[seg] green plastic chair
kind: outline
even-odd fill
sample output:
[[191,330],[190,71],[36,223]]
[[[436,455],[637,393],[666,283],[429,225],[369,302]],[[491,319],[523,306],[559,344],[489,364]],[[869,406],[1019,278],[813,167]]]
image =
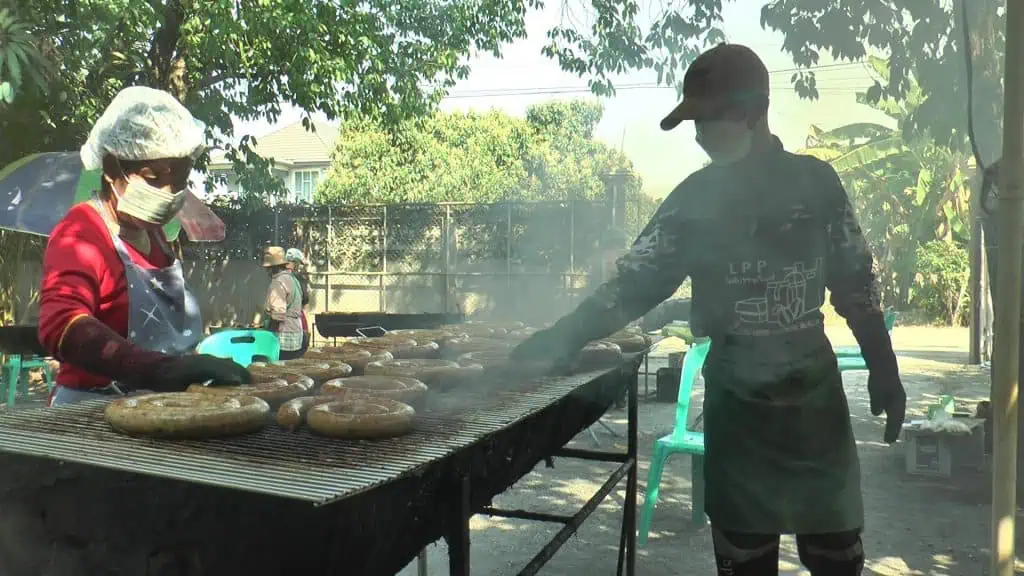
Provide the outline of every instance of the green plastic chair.
[[704,508],[704,433],[687,430],[690,401],[693,385],[705,362],[711,346],[710,340],[704,340],[690,347],[683,358],[674,429],[672,433],[655,441],[646,488],[646,495],[640,518],[638,543],[642,546],[646,544],[654,509],[657,501],[664,465],[668,458],[674,453],[691,454],[693,492],[692,499],[692,523],[696,526],[702,526],[706,523]]
[[[838,359],[847,358],[861,358],[861,349],[857,346],[842,346],[834,348],[834,352]],[[884,320],[887,332],[891,332],[895,325],[898,315],[894,310],[890,309],[885,311]]]
[[864,360],[861,356],[855,357],[837,357],[837,363],[840,373],[847,371],[860,371],[868,369]]
[[7,356],[0,371],[0,391],[5,392],[7,407],[14,406],[19,392],[22,394],[23,398],[28,399],[29,395],[28,378],[22,378],[24,371],[34,369],[41,369],[48,392],[52,390],[54,383],[53,375],[49,364],[44,357],[28,356],[13,354]]
[[197,347],[196,352],[230,359],[244,367],[248,367],[253,361],[258,360],[269,362],[278,362],[280,357],[280,344],[276,335],[272,332],[265,330],[224,330],[206,337]]

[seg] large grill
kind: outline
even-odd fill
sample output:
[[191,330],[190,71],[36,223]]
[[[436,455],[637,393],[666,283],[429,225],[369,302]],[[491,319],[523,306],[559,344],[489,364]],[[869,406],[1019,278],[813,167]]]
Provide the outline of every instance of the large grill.
[[89,402],[52,408],[2,412],[0,416],[0,451],[60,460],[305,501],[320,506],[361,492],[385,482],[409,475],[561,399],[597,379],[605,370],[560,378],[544,379],[517,387],[480,390],[470,396],[463,392],[438,396],[417,418],[414,433],[399,438],[372,442],[346,441],[320,437],[305,431],[287,432],[271,424],[259,433],[236,438],[199,441],[162,441],[127,437],[113,431],[103,420],[103,402]]

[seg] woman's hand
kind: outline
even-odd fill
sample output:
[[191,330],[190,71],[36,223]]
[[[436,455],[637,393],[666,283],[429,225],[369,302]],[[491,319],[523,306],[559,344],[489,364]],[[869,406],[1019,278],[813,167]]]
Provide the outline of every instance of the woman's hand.
[[156,391],[182,391],[192,384],[200,384],[210,381],[210,386],[225,385],[239,385],[252,383],[251,375],[245,368],[229,359],[220,358],[205,354],[191,354],[168,359],[163,369],[158,372],[153,382],[149,387]]

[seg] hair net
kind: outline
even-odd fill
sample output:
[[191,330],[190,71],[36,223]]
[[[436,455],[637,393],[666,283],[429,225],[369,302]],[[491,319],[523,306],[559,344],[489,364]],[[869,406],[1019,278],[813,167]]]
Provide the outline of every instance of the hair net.
[[80,151],[83,166],[88,170],[101,169],[103,156],[109,154],[123,160],[151,160],[165,158],[195,158],[203,149],[205,126],[201,121],[195,119],[185,107],[167,92],[145,87],[128,87],[118,93],[93,127],[87,141]]
[[291,248],[287,250],[285,257],[286,261],[291,262],[305,263],[305,258],[302,252],[296,248]]

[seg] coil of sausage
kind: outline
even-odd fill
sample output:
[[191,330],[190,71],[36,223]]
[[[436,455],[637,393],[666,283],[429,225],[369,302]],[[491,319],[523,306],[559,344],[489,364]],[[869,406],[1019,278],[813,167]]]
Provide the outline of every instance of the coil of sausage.
[[404,353],[402,358],[419,359],[437,359],[440,355],[440,345],[433,341],[417,340],[415,345]]
[[602,340],[618,345],[623,353],[633,353],[642,352],[646,350],[650,344],[650,342],[647,337],[643,335],[620,331]]
[[622,360],[622,351],[616,344],[605,341],[596,341],[588,344],[581,350],[578,359],[580,369],[585,370],[594,370],[619,364]]
[[385,361],[394,359],[390,353],[385,351],[374,351],[359,349],[340,347],[325,347],[307,352],[308,357],[312,359],[323,358],[344,362],[353,368],[352,375],[359,375],[363,374],[366,364],[373,361]]
[[217,396],[184,392],[140,395],[116,399],[107,405],[104,412],[106,421],[116,430],[126,434],[171,439],[198,439],[238,435],[258,431],[265,425],[270,408],[266,401],[252,396]]
[[483,367],[483,371],[491,378],[497,381],[521,383],[550,375],[555,371],[553,365],[544,363],[534,363],[518,361],[514,362],[509,360],[510,351],[499,351],[491,350],[485,351],[470,352],[459,357],[458,362],[463,366],[479,365]]
[[306,415],[311,408],[317,405],[329,402],[339,401],[337,394],[331,396],[305,396],[289,400],[281,405],[276,414],[276,421],[279,426],[288,430],[294,431],[305,422]]
[[200,384],[194,384],[188,387],[187,392],[216,396],[251,396],[259,398],[274,406],[291,399],[307,394],[313,386],[312,380],[306,376],[292,373],[284,373],[279,377],[272,380],[257,381],[254,374],[254,383],[249,385],[229,386],[204,386]]
[[385,337],[361,337],[348,339],[341,345],[346,348],[367,350],[372,353],[389,352],[396,358],[400,358],[407,357],[415,348],[417,344],[416,341],[406,338],[392,337],[383,336]]
[[388,336],[410,339],[416,341],[417,343],[434,342],[443,347],[447,341],[456,338],[457,334],[452,331],[441,329],[401,329],[388,332]]
[[252,378],[253,384],[258,384],[276,382],[282,380],[290,384],[302,387],[308,390],[312,389],[314,385],[314,381],[308,376],[295,369],[275,364],[265,364],[254,363],[247,368]]
[[521,322],[506,322],[468,321],[461,324],[448,325],[441,328],[447,330],[460,334],[473,337],[500,337],[505,335],[511,330],[517,330],[526,326]]
[[415,411],[411,406],[397,401],[384,398],[355,398],[326,403],[312,407],[307,413],[306,420],[308,427],[314,431],[325,436],[348,439],[382,439],[404,435],[411,432]]
[[451,358],[457,358],[462,355],[470,352],[511,351],[518,342],[510,340],[494,338],[466,337],[456,339],[451,340],[446,344],[445,351],[445,356]]
[[330,380],[322,386],[321,394],[328,395],[349,392],[359,395],[366,395],[396,400],[414,406],[428,391],[426,384],[416,378],[401,376],[367,375]]
[[482,366],[461,366],[457,363],[452,361],[432,359],[397,359],[389,362],[373,362],[368,364],[366,368],[366,375],[402,376],[414,378],[423,382],[429,387],[441,391],[467,384],[482,374]]
[[285,369],[299,373],[312,379],[315,385],[320,385],[331,379],[345,377],[351,375],[353,367],[346,363],[329,358],[317,359],[313,357],[296,359],[277,362],[273,366],[280,366]]
[[463,354],[457,358],[457,362],[463,366],[481,365],[486,369],[493,367],[501,367],[509,364],[509,355],[511,352],[511,348],[499,350],[495,349],[487,350],[480,350]]

